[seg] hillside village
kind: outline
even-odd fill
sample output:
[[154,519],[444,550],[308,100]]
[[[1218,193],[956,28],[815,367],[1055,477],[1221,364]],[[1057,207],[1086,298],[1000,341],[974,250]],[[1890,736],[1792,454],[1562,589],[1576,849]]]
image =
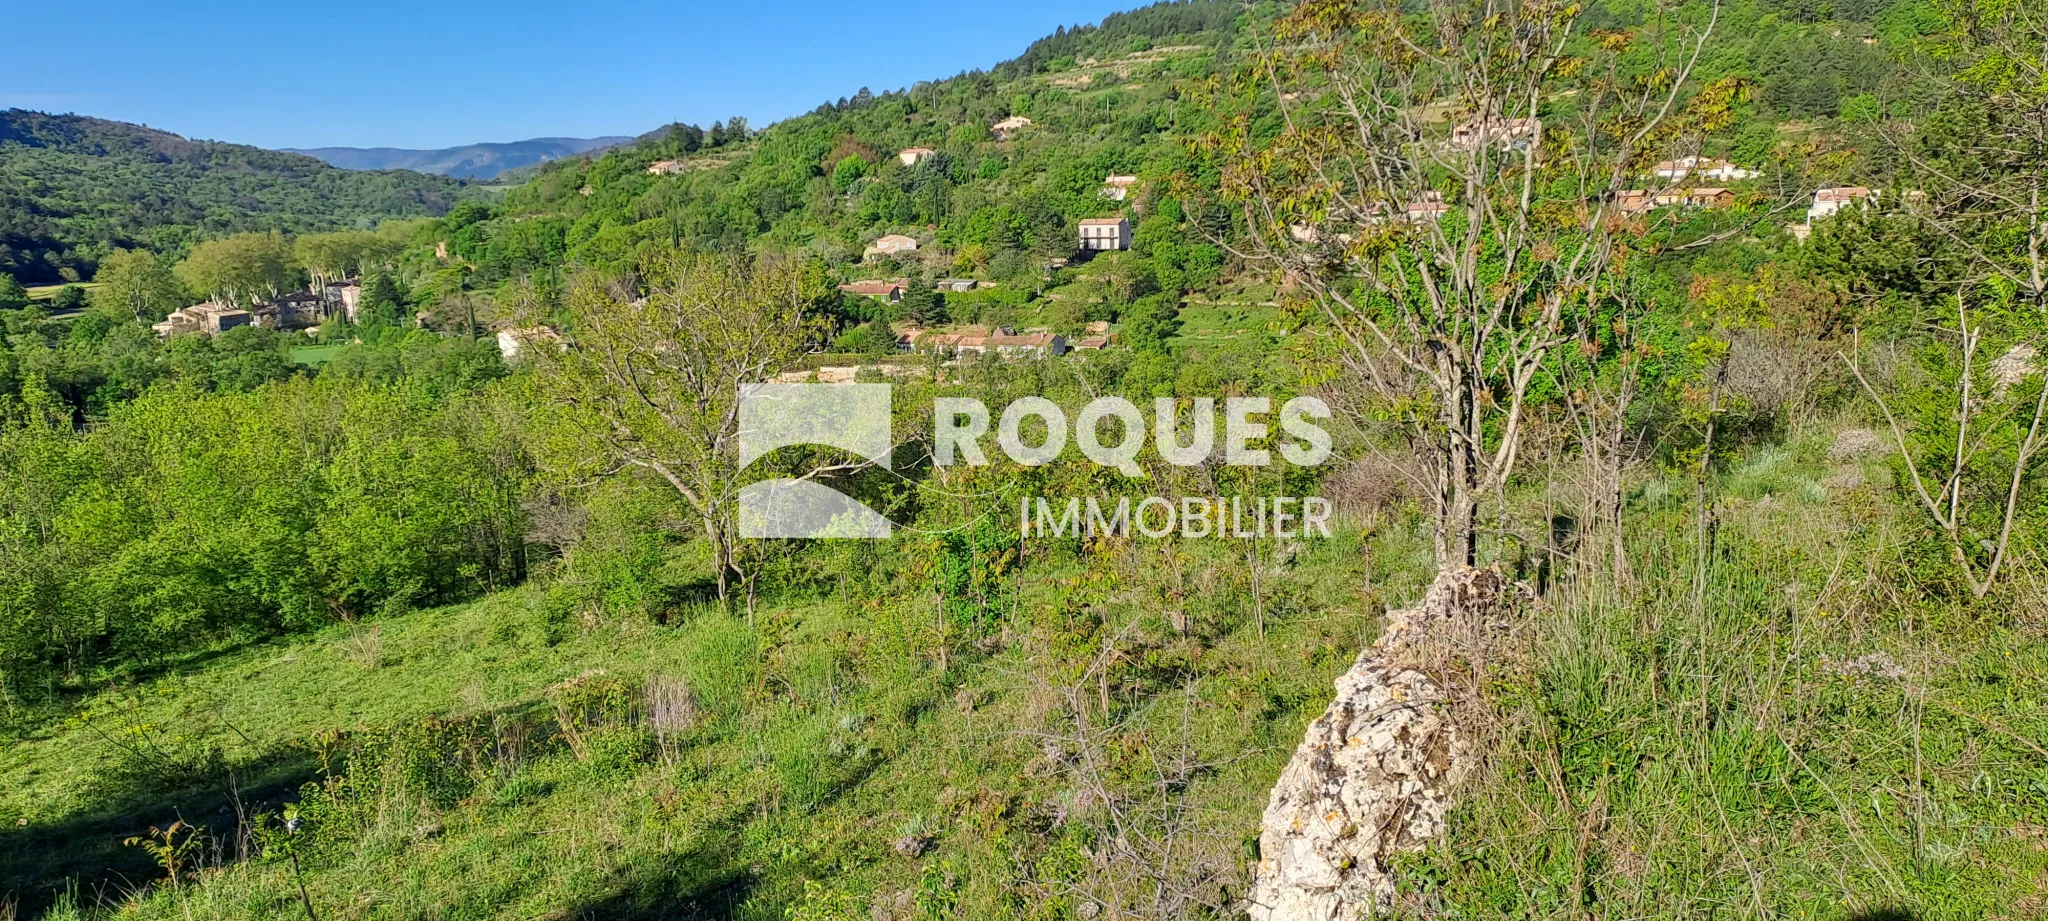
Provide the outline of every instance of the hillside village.
[[[910,331],[933,335],[1059,335],[1061,353],[1085,340],[1082,323],[1118,323],[1125,305],[1104,303],[1053,323],[1034,318],[1071,288],[1087,289],[1104,276],[1095,255],[1138,252],[1140,266],[1157,260],[1137,234],[1178,180],[1171,171],[1110,169],[1092,175],[1060,215],[1032,231],[1027,260],[989,261],[996,253],[976,228],[966,240],[957,224],[868,221],[869,230],[838,251],[836,291],[867,308],[847,308],[854,317],[881,324],[868,341],[906,343]],[[1872,205],[1881,196],[1863,187],[1769,175],[1764,166],[1701,153],[1664,160],[1642,170],[1643,186],[1615,190],[1605,202],[1622,215],[1680,229],[1701,214],[1738,214],[1708,224],[1743,228],[1751,235],[1780,232],[1799,242],[1848,204]],[[916,136],[935,140],[886,148],[858,132],[841,133],[817,168],[848,210],[899,184],[908,189],[931,179],[960,189],[981,185],[979,174],[1065,131],[1013,111],[978,122],[917,120]],[[632,185],[634,198],[658,198],[717,181],[769,156],[771,141],[744,131],[725,132],[718,147],[699,129],[678,148],[664,141],[548,164],[534,183],[517,191],[497,224],[515,220],[547,235],[567,230],[549,212],[585,210],[615,195],[616,178],[595,182],[590,169],[617,161],[649,181]],[[1212,45],[1180,43],[1101,56],[1085,56],[1025,80],[1050,98],[1177,98],[1186,76],[1214,66]],[[289,296],[260,304],[246,317],[207,301],[158,323],[158,335],[213,334],[244,323],[286,330],[315,330],[331,317],[356,318],[326,291],[309,288],[302,304]],[[1440,143],[1455,153],[1487,148],[1517,157],[1539,147],[1545,126],[1540,118],[1471,119],[1441,127]],[[897,315],[913,286],[1005,305],[994,326],[968,318]],[[433,259],[400,265],[399,273],[416,278],[452,267],[493,276],[491,248],[444,237],[434,240]],[[1411,225],[1461,219],[1457,197],[1437,190],[1398,204],[1375,202],[1368,220]],[[1197,268],[1208,279],[1185,296],[1229,305],[1233,290],[1260,287],[1239,266]],[[1349,246],[1351,235],[1297,222],[1286,229],[1296,241]],[[1173,247],[1177,257],[1217,258],[1213,244],[1183,230]],[[500,321],[499,329],[560,328],[550,319]],[[1275,294],[1241,303],[1240,313],[1276,307]],[[1799,213],[1787,193],[1804,196],[1805,220],[1769,219],[1770,215]],[[965,162],[977,162],[977,176],[962,185],[957,174]],[[1217,335],[1208,329],[1182,325],[1178,335]],[[1007,345],[992,353],[1015,356],[1031,350]],[[557,186],[573,192],[569,202],[550,197]],[[827,233],[810,244],[818,248],[835,234]],[[800,130],[792,123],[778,137]]]
[[[331,281],[314,289],[257,299],[247,310],[208,300],[176,310],[152,327],[159,337],[187,334],[215,335],[242,325],[317,335],[319,326],[334,317],[357,323],[361,292],[360,279]],[[1098,350],[1114,343],[1107,321],[1090,322],[1087,335],[1072,340],[1041,326],[1019,332],[1010,326],[925,329],[914,322],[891,322],[899,351],[944,347],[953,359],[986,353],[1004,356],[1051,355]],[[1714,158],[1690,157],[1656,163],[1647,177],[1666,181],[1659,190],[1627,189],[1614,194],[1615,207],[1624,214],[1641,215],[1667,208],[1725,209],[1737,204],[1739,187],[1697,185],[1699,178],[1738,182],[1758,179],[1763,173]],[[1123,215],[1078,220],[1073,255],[1047,262],[1047,273],[1075,267],[1093,253],[1128,251],[1131,244],[1131,220]],[[1816,188],[1802,222],[1787,222],[1784,229],[1799,241],[1810,236],[1813,224],[1852,206],[1870,207],[1880,194],[1860,185]],[[917,257],[921,245],[915,236],[891,233],[880,236],[865,248],[863,261],[871,266],[901,269],[914,265],[946,268],[952,265],[943,251]],[[913,279],[901,277],[892,280],[864,279],[836,285],[841,293],[887,305],[900,305]],[[1453,215],[1456,208],[1439,194],[1409,202],[1391,219],[1408,223],[1437,221]],[[1494,136],[1504,150],[1515,150],[1525,137],[1540,132],[1540,124],[1487,133],[1472,125],[1461,125],[1452,131],[1452,145],[1469,144],[1478,136]],[[1106,202],[1125,203],[1141,181],[1134,175],[1104,176],[1099,195]],[[944,278],[928,282],[932,291],[956,294],[997,287],[998,283],[972,278]],[[936,152],[928,148],[904,148],[897,157],[901,164],[913,167]],[[1321,238],[1316,227],[1294,224],[1289,230],[1298,241],[1313,242]],[[673,175],[681,161],[663,161],[649,167],[651,174]],[[524,328],[500,332],[506,343],[525,336],[530,330]],[[500,349],[507,361],[517,356],[516,345]],[[1908,190],[1904,198],[1909,204],[1925,197]],[[1008,132],[990,128],[993,136],[1006,137]]]
[[291,292],[255,300],[247,309],[210,300],[171,311],[165,320],[153,324],[151,328],[160,338],[189,333],[216,335],[231,329],[252,324],[262,328],[285,331],[311,331],[328,320],[339,317],[353,323],[359,320],[361,288],[357,280],[337,280],[319,286],[316,290]]

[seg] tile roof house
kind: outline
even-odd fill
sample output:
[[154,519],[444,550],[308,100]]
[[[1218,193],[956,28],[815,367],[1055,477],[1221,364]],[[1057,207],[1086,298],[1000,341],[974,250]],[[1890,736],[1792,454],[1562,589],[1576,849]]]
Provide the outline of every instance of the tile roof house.
[[943,355],[962,357],[990,352],[1011,356],[1023,354],[1056,355],[1064,353],[1068,347],[1064,338],[1042,330],[1036,330],[1020,333],[1010,327],[989,327],[971,325],[958,328],[952,332],[905,330],[910,344],[916,350],[936,351]]
[[956,358],[989,353],[1012,357],[1023,356],[1045,357],[1062,355],[1070,350],[1069,342],[1064,336],[1041,329],[1030,330],[1021,333],[1010,327],[1001,327],[963,326],[952,332],[939,332],[913,328],[907,329],[898,337],[898,346],[912,350],[930,351]]
[[1735,200],[1735,193],[1730,189],[1718,187],[1704,187],[1687,190],[1685,203],[1696,207],[1715,208],[1731,207]]
[[962,293],[975,290],[981,283],[974,279],[942,279],[935,283],[934,288],[941,291],[956,293]]
[[1404,218],[1410,222],[1434,222],[1452,210],[1451,206],[1444,201],[1442,193],[1433,191],[1425,192],[1404,206]]
[[979,354],[986,351],[989,334],[974,327],[969,327],[964,331],[952,333],[921,332],[911,337],[910,344],[913,349],[932,351],[955,357],[963,357],[969,354]]
[[1068,352],[1067,341],[1062,335],[1047,332],[1017,333],[1001,331],[986,338],[986,347],[1006,356],[1029,355],[1039,357],[1058,356]]
[[1708,179],[1733,181],[1756,178],[1761,172],[1738,167],[1727,160],[1694,156],[1689,156],[1673,160],[1661,161],[1653,167],[1652,174],[1658,178],[1676,181],[1685,179],[1695,174]]
[[326,298],[323,294],[301,291],[284,294],[270,300],[258,303],[250,311],[255,323],[266,328],[286,330],[307,328],[319,324],[325,312]]
[[1733,204],[1734,194],[1731,190],[1724,188],[1693,188],[1667,190],[1656,193],[1653,197],[1653,207],[1696,207],[1719,208]]
[[496,340],[503,359],[508,362],[515,360],[528,347],[541,344],[552,344],[559,349],[565,349],[566,345],[562,336],[553,327],[539,326],[508,329],[497,333]]
[[1663,190],[1655,192],[1637,189],[1623,190],[1615,193],[1617,206],[1623,213],[1638,214],[1665,207],[1688,207],[1721,208],[1731,206],[1735,200],[1735,193],[1730,189],[1718,187],[1704,187]]
[[1816,191],[1813,202],[1807,211],[1809,221],[1831,216],[1852,204],[1863,203],[1875,198],[1877,193],[1867,187],[1849,186],[1823,188]]
[[646,168],[647,173],[657,175],[671,175],[686,172],[685,162],[680,160],[661,160],[651,164]]
[[1131,230],[1128,220],[1118,217],[1114,218],[1094,218],[1081,220],[1078,224],[1080,249],[1090,251],[1104,251],[1127,250],[1131,242]]
[[198,333],[211,336],[239,326],[251,325],[254,316],[248,311],[209,301],[175,310],[163,321],[153,324],[152,328],[159,337],[167,338],[174,335],[186,333]]
[[918,243],[913,237],[897,234],[889,234],[879,238],[864,250],[865,257],[872,257],[910,252],[918,250]]
[[1031,126],[1033,122],[1029,118],[1014,115],[993,124],[990,129],[992,135],[998,140],[1006,141],[1012,139],[1023,129]]
[[905,166],[913,166],[934,155],[937,151],[931,148],[923,147],[910,147],[902,150],[897,155],[901,164]]
[[901,300],[905,292],[905,286],[902,282],[881,280],[866,280],[838,285],[837,290],[852,295],[877,298],[893,303]]
[[327,315],[342,314],[352,323],[356,320],[360,302],[361,288],[357,283],[350,281],[328,282],[322,293],[324,301],[323,310]]
[[1450,140],[1451,147],[1456,150],[1473,151],[1489,146],[1524,151],[1539,141],[1542,127],[1541,120],[1536,118],[1493,118],[1495,119],[1469,121],[1454,127]]

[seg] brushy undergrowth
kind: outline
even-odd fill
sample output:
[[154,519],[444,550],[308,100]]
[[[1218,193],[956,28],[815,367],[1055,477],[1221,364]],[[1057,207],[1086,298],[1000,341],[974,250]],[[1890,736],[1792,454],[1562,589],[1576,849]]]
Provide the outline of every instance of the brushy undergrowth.
[[[1155,541],[1024,545],[1020,560],[966,540],[845,546],[812,577],[787,576],[750,619],[697,602],[651,614],[580,591],[535,585],[473,603],[334,628],[304,641],[233,648],[78,702],[63,718],[19,714],[0,750],[0,866],[26,917],[305,918],[449,918],[1070,919],[1222,915],[1244,887],[1267,789],[1385,608],[1412,600],[1430,576],[1423,525],[1397,514],[1351,519],[1336,540],[1291,546]],[[1636,483],[1626,574],[1604,564],[1557,568],[1521,655],[1492,679],[1487,768],[1467,792],[1448,841],[1407,861],[1408,903],[1457,918],[2038,918],[2048,891],[2048,631],[2038,579],[1982,605],[1915,583],[1913,530],[1873,466],[1848,483],[1814,446],[1797,441],[1743,457],[1715,485],[1709,529],[1683,476]],[[181,820],[199,832],[168,859],[121,841]]]

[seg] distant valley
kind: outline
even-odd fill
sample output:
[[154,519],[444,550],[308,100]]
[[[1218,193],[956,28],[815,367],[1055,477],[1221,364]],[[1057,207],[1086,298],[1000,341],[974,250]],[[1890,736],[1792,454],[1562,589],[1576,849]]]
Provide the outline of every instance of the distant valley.
[[368,170],[402,169],[462,178],[490,179],[508,170],[632,141],[628,135],[593,138],[539,138],[503,143],[480,143],[434,150],[338,147],[287,150],[291,152],[311,156],[343,169]]

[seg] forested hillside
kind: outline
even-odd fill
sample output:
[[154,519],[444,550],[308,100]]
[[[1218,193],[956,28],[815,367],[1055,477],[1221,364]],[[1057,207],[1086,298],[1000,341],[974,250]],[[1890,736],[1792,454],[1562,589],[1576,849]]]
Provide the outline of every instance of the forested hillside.
[[91,279],[99,260],[115,247],[146,248],[165,254],[181,253],[191,243],[224,233],[261,230],[310,231],[354,227],[388,217],[436,216],[445,213],[464,192],[462,182],[410,172],[357,172],[338,169],[310,157],[209,141],[192,141],[163,131],[93,118],[10,109],[0,112],[0,270],[26,285]]
[[[1443,824],[1374,868],[1399,881],[1373,903],[1389,918],[2022,921],[2048,907],[2048,323],[2048,13],[2016,0],[1549,2],[1530,0],[1187,1],[1156,4],[1043,38],[988,70],[839,99],[775,124],[669,125],[619,148],[531,167],[498,199],[407,174],[340,174],[289,156],[220,148],[198,164],[122,148],[140,172],[253,195],[264,208],[164,196],[170,214],[231,208],[222,225],[140,223],[49,308],[0,288],[0,919],[664,918],[1085,921],[1271,918],[1246,897],[1276,860],[1260,833],[1269,790],[1359,652],[1440,573],[1490,566],[1526,600],[1473,629],[1499,642],[1408,663],[1445,688],[1470,769]],[[1234,500],[1326,496],[1336,513],[1329,538],[1020,530],[1021,499]],[[742,462],[739,390],[762,380],[892,383],[890,463],[797,444]],[[1072,417],[1103,400],[1129,401],[1130,470],[1096,461],[1078,431],[1047,457],[941,460],[939,399],[1014,406],[1032,397]],[[888,516],[889,540],[745,538],[734,495],[767,478],[813,479]],[[1153,412],[1200,414],[1243,398],[1326,401],[1331,458],[1302,463],[1288,432],[1217,423],[1270,464],[1150,437]],[[307,324],[151,331],[149,323],[194,300],[249,302],[353,286],[360,303]],[[1127,219],[1127,247],[1083,248],[1081,220]],[[0,146],[34,164],[85,156],[86,136],[54,147]],[[961,345],[1060,337],[1088,350]],[[419,189],[415,213],[368,192]],[[1385,832],[1338,823],[1337,841]]]

